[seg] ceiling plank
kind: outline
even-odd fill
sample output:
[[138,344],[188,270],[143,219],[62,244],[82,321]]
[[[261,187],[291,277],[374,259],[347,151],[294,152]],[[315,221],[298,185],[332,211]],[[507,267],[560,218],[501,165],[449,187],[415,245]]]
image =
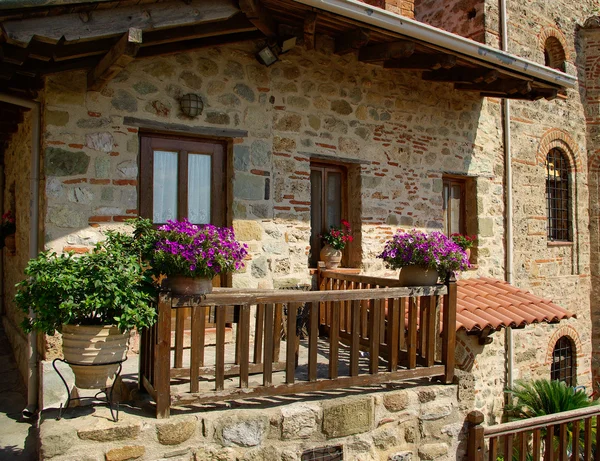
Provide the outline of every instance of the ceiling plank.
[[368,43],[370,36],[370,30],[366,29],[358,28],[347,32],[335,38],[335,54],[342,55],[357,51]]
[[266,36],[270,38],[276,38],[277,34],[277,26],[268,10],[261,4],[259,0],[239,0],[239,6],[241,10],[255,27],[259,30]]
[[306,50],[313,50],[315,47],[315,35],[317,20],[317,13],[310,11],[305,15],[304,22],[304,43]]
[[4,21],[3,26],[7,42],[13,44],[21,46],[27,46],[35,36],[40,41],[51,43],[57,43],[63,38],[68,42],[82,41],[108,37],[124,34],[131,28],[137,28],[145,31],[169,27],[171,28],[228,19],[239,12],[234,0],[192,0],[184,2],[164,2],[160,3],[105,10],[89,11],[86,22],[78,13],[66,14],[49,18],[36,18],[8,21]]
[[465,67],[461,67],[459,68],[447,69],[428,72],[423,73],[422,78],[427,81],[461,83],[491,83],[495,81],[500,77],[500,73],[496,70],[482,69],[476,69]]
[[131,28],[128,33],[123,36],[88,74],[87,79],[88,89],[94,91],[99,91],[111,80],[119,74],[128,64],[134,60],[142,41],[142,30]]
[[498,80],[490,84],[481,83],[475,84],[467,84],[459,83],[454,85],[456,90],[477,92],[489,94],[503,95],[504,94],[510,95],[515,94],[525,95],[532,92],[531,82],[515,79],[505,79],[503,80]]
[[457,56],[445,54],[428,54],[422,53],[416,54],[403,59],[384,61],[384,68],[394,69],[415,70],[426,70],[449,69],[455,66],[457,62]]
[[213,22],[208,24],[195,25],[157,31],[152,31],[144,34],[144,42],[141,46],[151,46],[180,41],[185,40],[190,40],[207,37],[221,35],[229,33],[248,32],[256,30],[256,26],[254,26],[244,14],[238,14],[224,21]]
[[359,52],[358,59],[363,62],[373,62],[404,58],[412,55],[415,50],[415,43],[410,41],[398,41],[394,42],[382,43],[361,48]]

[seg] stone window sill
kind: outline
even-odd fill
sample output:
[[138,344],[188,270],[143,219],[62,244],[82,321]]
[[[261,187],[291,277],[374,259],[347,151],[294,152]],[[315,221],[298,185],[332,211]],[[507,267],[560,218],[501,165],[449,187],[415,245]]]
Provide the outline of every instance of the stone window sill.
[[562,247],[573,246],[574,244],[574,242],[568,241],[548,241],[547,244],[548,247]]

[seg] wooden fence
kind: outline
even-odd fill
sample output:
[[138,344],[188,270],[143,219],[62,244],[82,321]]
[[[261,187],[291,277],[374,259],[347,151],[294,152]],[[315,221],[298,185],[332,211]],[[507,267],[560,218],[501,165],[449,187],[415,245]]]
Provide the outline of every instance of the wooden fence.
[[600,461],[600,432],[596,430],[600,421],[600,405],[587,408],[521,420],[490,426],[483,426],[484,415],[478,411],[471,412],[468,416],[469,429],[468,442],[468,461],[581,461]]
[[[171,405],[187,405],[254,397],[301,393],[422,377],[439,377],[448,384],[453,380],[456,303],[456,283],[452,278],[447,284],[428,287],[405,287],[311,291],[267,290],[248,292],[230,289],[219,289],[203,297],[172,297],[169,292],[160,293],[157,324],[142,332],[140,360],[140,385],[150,393],[156,403],[157,418],[169,417]],[[332,328],[327,338],[319,337],[320,314],[328,311],[334,325],[344,320],[345,329]],[[307,318],[307,338],[300,340],[296,334],[299,311]],[[213,346],[206,343],[206,324],[216,323],[216,337]],[[226,344],[226,326],[231,323],[237,324],[234,344]],[[190,346],[184,347],[185,311],[191,312],[189,323]],[[427,333],[422,336],[423,342],[417,346],[419,318]],[[174,331],[171,324],[172,310],[177,310]],[[443,333],[440,337],[436,319],[440,319]],[[287,337],[280,339],[287,325]],[[407,306],[407,325],[403,306]]]

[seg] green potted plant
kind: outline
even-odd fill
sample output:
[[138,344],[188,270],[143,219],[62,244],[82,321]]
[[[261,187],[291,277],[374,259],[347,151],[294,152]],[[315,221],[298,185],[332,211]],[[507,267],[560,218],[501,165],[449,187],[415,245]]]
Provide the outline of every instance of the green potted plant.
[[82,255],[42,252],[37,258],[30,260],[25,270],[26,279],[17,284],[18,291],[15,300],[19,308],[27,315],[31,309],[34,317],[26,317],[21,326],[26,333],[35,330],[51,335],[58,331],[62,333],[64,358],[68,361],[74,373],[76,387],[93,389],[106,387],[113,379],[118,367],[115,363],[126,359],[130,329],[150,326],[155,322],[156,312],[155,307],[156,289],[153,283],[151,270],[141,263],[140,250],[133,237],[111,232],[107,241],[99,244],[90,252]]
[[436,231],[429,233],[413,230],[406,232],[398,231],[385,245],[383,252],[376,257],[383,259],[390,269],[400,269],[400,281],[406,286],[422,286],[435,285],[439,277],[445,278],[448,273],[465,270],[469,267],[468,259],[463,249],[443,233]]
[[247,246],[236,241],[233,229],[226,227],[218,227],[210,224],[202,225],[195,225],[185,219],[181,221],[169,221],[158,229],[156,245],[151,258],[151,265],[158,273],[166,275],[167,279],[166,283],[174,294],[185,295],[205,294],[212,291],[212,279],[219,274],[240,270],[244,265],[243,261],[247,254]]
[[342,257],[342,253],[347,243],[353,241],[353,238],[351,234],[351,228],[349,222],[345,220],[341,220],[341,227],[332,226],[327,232],[321,235],[321,237],[324,243],[320,253],[320,259],[324,261],[326,269],[334,269],[339,267]]

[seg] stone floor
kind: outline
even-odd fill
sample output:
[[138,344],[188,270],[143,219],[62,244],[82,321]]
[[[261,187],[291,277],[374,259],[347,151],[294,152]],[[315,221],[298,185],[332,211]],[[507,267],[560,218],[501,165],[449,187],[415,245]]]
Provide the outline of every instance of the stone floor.
[[0,460],[7,461],[20,460],[37,460],[37,440],[34,422],[24,419],[21,413],[26,405],[26,389],[13,357],[11,348],[0,321]]

